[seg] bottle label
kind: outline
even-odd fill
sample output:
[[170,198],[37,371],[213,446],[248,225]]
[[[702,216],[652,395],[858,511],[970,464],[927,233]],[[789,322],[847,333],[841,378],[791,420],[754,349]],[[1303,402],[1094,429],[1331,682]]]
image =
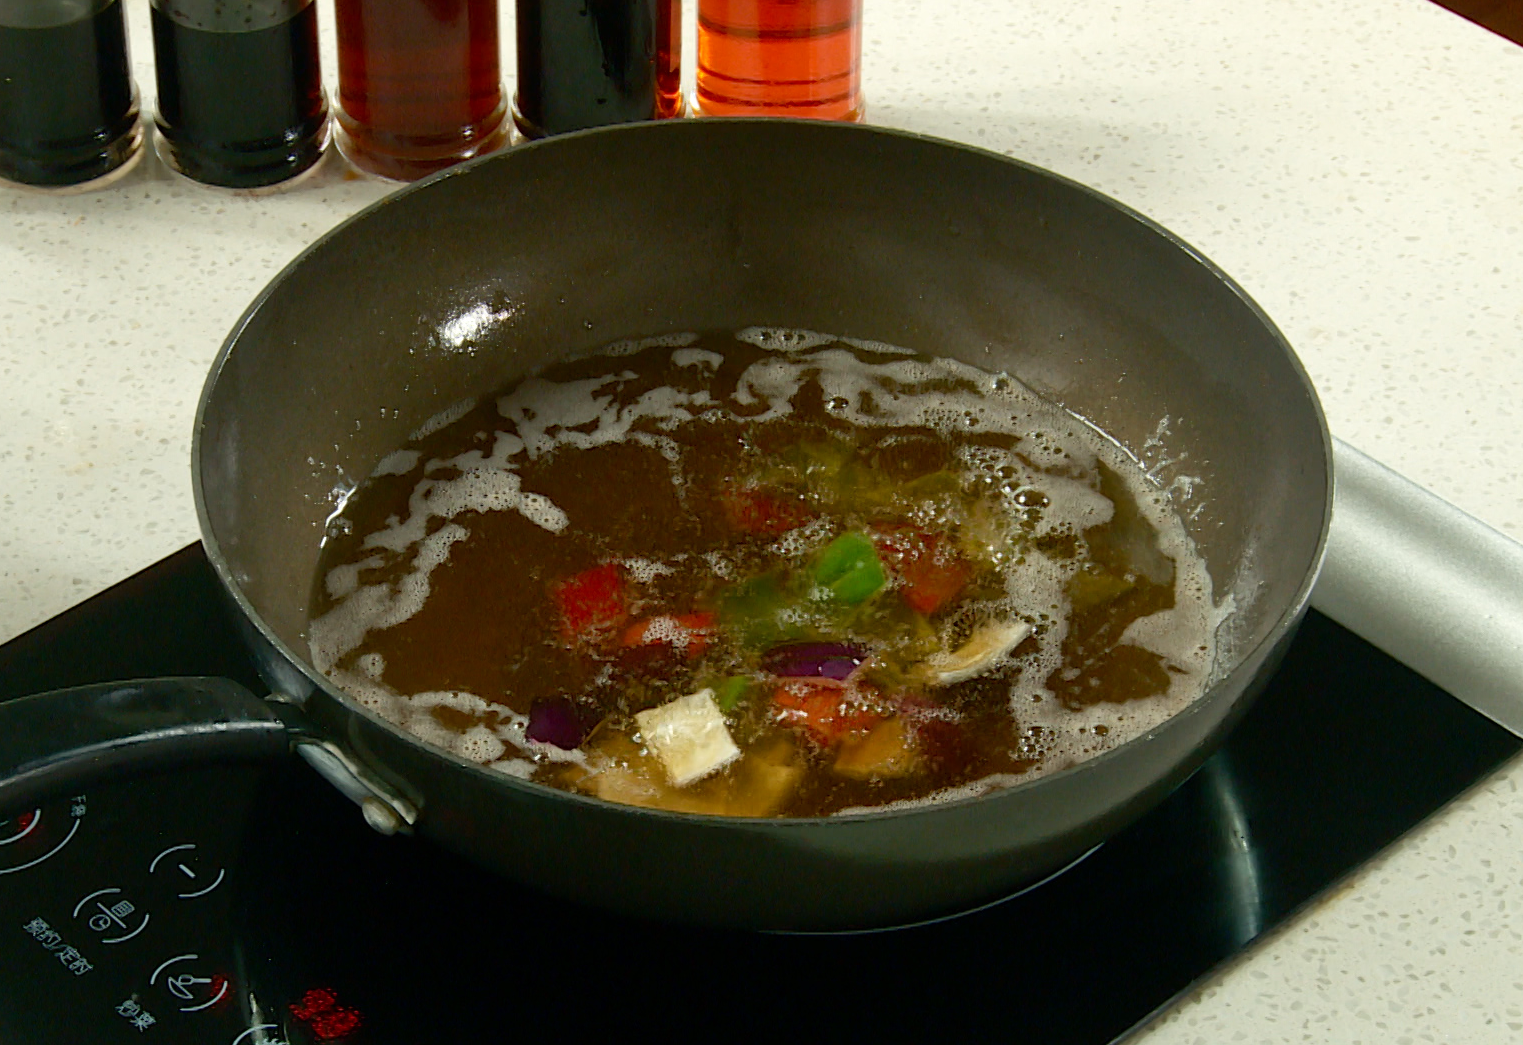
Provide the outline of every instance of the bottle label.
[[59,27],[91,18],[112,4],[116,0],[0,0],[0,27],[26,29],[39,29]]
[[287,22],[316,0],[152,0],[154,7],[161,13],[180,25],[196,30],[210,32],[252,32],[271,28]]

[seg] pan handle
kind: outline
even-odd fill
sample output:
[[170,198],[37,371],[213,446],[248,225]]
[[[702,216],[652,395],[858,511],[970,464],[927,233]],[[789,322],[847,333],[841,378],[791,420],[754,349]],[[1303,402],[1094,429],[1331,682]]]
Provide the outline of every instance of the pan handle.
[[296,738],[282,713],[289,709],[266,701],[227,679],[191,677],[127,681],[60,690],[0,702],[0,812],[22,808],[43,798],[135,771],[225,759],[280,757],[289,753]]

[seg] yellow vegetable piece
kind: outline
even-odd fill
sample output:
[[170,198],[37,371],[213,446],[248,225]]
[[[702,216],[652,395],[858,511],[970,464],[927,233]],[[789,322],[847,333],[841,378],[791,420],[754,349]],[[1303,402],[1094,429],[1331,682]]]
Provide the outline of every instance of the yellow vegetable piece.
[[713,776],[681,789],[670,785],[660,760],[642,750],[628,735],[609,730],[588,744],[591,770],[573,781],[578,789],[602,799],[641,807],[700,814],[761,817],[775,815],[799,784],[805,767],[791,740],[783,737],[749,754]]
[[920,769],[920,759],[912,745],[909,731],[902,717],[895,716],[881,723],[864,736],[849,737],[842,741],[833,768],[836,773],[854,780],[893,779],[912,775]]

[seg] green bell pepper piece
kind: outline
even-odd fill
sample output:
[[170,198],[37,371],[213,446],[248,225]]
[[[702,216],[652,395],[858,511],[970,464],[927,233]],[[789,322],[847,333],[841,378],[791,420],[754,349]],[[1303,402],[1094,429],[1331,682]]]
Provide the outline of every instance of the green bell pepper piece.
[[733,710],[746,695],[751,686],[751,678],[741,675],[727,677],[714,686],[715,695],[714,699],[720,710],[727,713]]
[[722,628],[747,648],[762,648],[796,635],[798,625],[789,612],[795,601],[784,589],[777,576],[768,574],[740,582],[724,592],[719,599],[719,615]]
[[814,578],[817,584],[829,590],[835,599],[848,605],[860,604],[886,584],[886,575],[872,542],[866,534],[852,531],[843,534],[828,544],[821,552],[815,563]]

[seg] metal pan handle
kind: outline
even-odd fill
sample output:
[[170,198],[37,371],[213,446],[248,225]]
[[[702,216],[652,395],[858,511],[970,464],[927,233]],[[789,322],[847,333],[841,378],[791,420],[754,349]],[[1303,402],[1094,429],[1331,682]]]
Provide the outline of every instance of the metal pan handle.
[[234,681],[213,677],[169,677],[68,688],[0,702],[0,811],[22,808],[41,799],[130,773],[200,762],[281,757],[295,751],[324,778],[359,806],[368,824],[382,834],[409,833],[419,814],[418,808],[335,745],[318,735],[299,706],[276,697],[262,699]]

